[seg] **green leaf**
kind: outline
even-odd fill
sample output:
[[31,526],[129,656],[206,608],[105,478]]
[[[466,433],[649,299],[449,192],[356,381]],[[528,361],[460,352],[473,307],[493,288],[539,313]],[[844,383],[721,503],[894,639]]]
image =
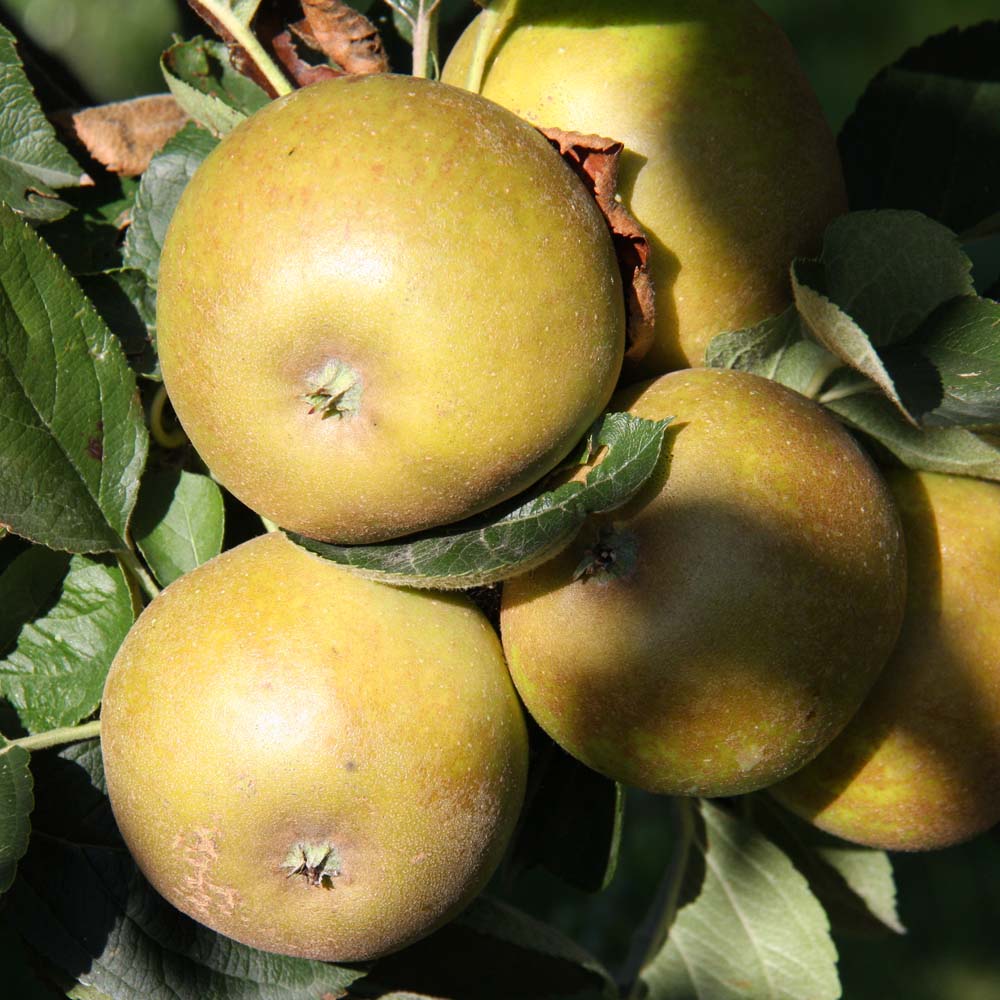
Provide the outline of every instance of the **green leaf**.
[[783,808],[766,794],[754,795],[748,803],[755,821],[764,833],[787,854],[798,870],[808,879],[811,889],[823,905],[835,929],[847,933],[871,935],[878,932],[906,933],[897,911],[896,890],[891,861],[885,852],[852,844],[823,832]]
[[800,316],[793,306],[781,314],[769,318],[754,326],[742,330],[721,333],[711,340],[705,356],[705,366],[737,369],[760,375],[811,396],[830,372],[841,364],[832,354],[818,344],[806,339]]
[[158,269],[163,240],[180,196],[198,166],[219,142],[211,134],[193,124],[188,124],[166,143],[162,150],[154,157],[143,175],[136,195],[131,224],[127,232],[123,252],[126,267],[135,268],[145,274],[149,284],[155,288],[158,280]]
[[933,364],[940,378],[943,395],[940,405],[925,417],[926,424],[967,426],[1000,424],[1000,304],[988,299],[966,296],[951,301],[935,311],[920,329],[911,342],[914,349]]
[[133,523],[133,537],[159,583],[164,586],[221,552],[223,539],[224,510],[221,490],[209,476],[183,471],[163,470],[149,475],[144,479]]
[[122,238],[139,180],[101,173],[96,184],[63,192],[62,197],[73,210],[62,219],[46,223],[38,229],[40,234],[73,275],[79,277],[119,266],[121,262],[121,248]]
[[527,797],[521,820],[512,863],[515,870],[541,865],[568,884],[587,892],[600,892],[608,886],[616,870],[624,812],[624,794],[621,785],[583,765],[547,739],[541,749],[533,755]]
[[[957,296],[974,294],[970,273],[971,265],[953,232],[917,212],[897,211],[852,212],[833,221],[824,234],[822,253],[818,261],[797,261],[794,269],[799,283],[807,282],[813,291],[828,298],[860,326],[873,346],[887,346],[911,336],[936,307]],[[812,327],[813,335],[825,332]],[[846,362],[850,358],[835,350]]]
[[402,40],[412,46],[415,22],[417,17],[419,0],[395,0],[392,4],[392,21],[396,32]]
[[118,343],[60,261],[25,222],[0,205],[0,520],[15,532],[56,549],[85,552],[121,549],[147,450],[147,435],[135,381]]
[[868,913],[888,929],[901,935],[906,931],[900,920],[896,904],[896,890],[891,861],[888,853],[854,845],[829,837],[813,846],[817,856],[828,866],[839,874],[847,888],[854,898],[864,904]]
[[910,420],[914,422],[878,350],[910,338],[937,307],[957,296],[973,294],[970,264],[953,233],[927,217],[911,212],[884,211],[850,213],[834,221],[826,230],[821,257],[816,261],[798,259],[791,266],[796,307],[812,338],[846,364],[874,382]]
[[119,568],[75,555],[53,604],[42,615],[22,628],[15,648],[0,664],[0,692],[12,703],[25,727],[32,733],[75,724],[93,713],[100,701],[106,674],[114,655],[132,623],[133,613],[129,588]]
[[653,421],[631,416],[625,413],[610,413],[601,418],[591,433],[597,445],[607,449],[607,455],[587,475],[582,497],[587,513],[606,513],[626,504],[650,477],[658,464],[666,428],[673,418]]
[[40,546],[32,546],[13,559],[0,576],[0,654],[5,653],[15,642],[24,624],[39,615],[57,592],[68,569],[70,560],[69,554],[53,551]]
[[316,1000],[326,994],[341,996],[348,986],[366,973],[361,970],[259,952],[218,935],[174,910],[142,879],[126,850],[103,847],[80,846],[56,839],[36,838],[24,860],[11,896],[19,928],[31,946],[56,967],[116,1000],[303,1000]]
[[1000,21],[991,21],[967,29],[953,29],[929,39],[880,72],[870,83],[843,129],[839,141],[852,209],[905,208],[918,210],[959,232],[997,232],[1000,212],[1000,192],[995,181],[1000,174]]
[[[193,0],[191,5],[194,10],[202,19],[211,24],[222,10],[229,9],[237,21],[243,25],[248,26],[256,14],[262,0],[215,0],[211,3],[202,2],[202,0]],[[212,7],[218,9],[213,12]]]
[[196,121],[218,136],[224,135],[255,111],[269,103],[270,97],[263,89],[232,67],[226,45],[221,42],[209,41],[199,37],[191,40],[178,42],[167,49],[161,60],[161,69],[171,92],[185,111]]
[[115,1000],[104,992],[89,986],[85,986],[81,984],[77,984],[66,993],[67,1000]]
[[[556,929],[531,917],[507,903],[484,896],[479,898],[455,922],[456,926],[470,930],[493,939],[496,943],[505,943],[535,954],[577,966],[578,970],[590,973],[601,987],[601,993],[608,994],[614,989],[606,971],[593,957]],[[524,997],[532,996],[531,984],[525,983],[522,987]]]
[[917,428],[908,423],[887,399],[874,394],[861,394],[827,401],[825,405],[851,427],[873,439],[906,466],[914,469],[1000,480],[1000,449],[967,429],[956,427],[937,427]]
[[24,855],[28,847],[31,826],[29,818],[33,805],[32,777],[29,768],[30,755],[27,750],[9,742],[0,734],[0,893],[6,892],[14,882],[18,862]]
[[559,931],[506,904],[482,895],[452,923],[415,945],[377,962],[368,976],[352,987],[350,996],[379,997],[429,996],[440,1000],[512,1000],[605,1000],[618,995],[605,969],[585,951]]
[[27,217],[38,221],[53,220],[65,215],[71,208],[57,198],[53,189],[80,185],[87,177],[67,150],[57,139],[54,130],[37,101],[17,54],[13,35],[0,24],[0,200]]
[[706,800],[700,809],[704,825],[695,835],[695,846],[704,859],[704,879],[697,897],[678,911],[665,944],[641,974],[649,1000],[811,1000],[836,1000],[841,994],[836,968],[836,954],[825,913],[803,877],[784,854],[752,826]]
[[291,538],[305,548],[374,580],[413,587],[464,588],[493,583],[533,568],[559,552],[575,536],[589,514],[607,512],[627,502],[638,491],[657,466],[667,421],[648,421],[621,413],[604,416],[594,434],[598,444],[608,449],[605,459],[588,473],[585,483],[573,481],[525,502],[504,514],[492,513],[399,542],[375,545],[338,546],[290,534]]
[[232,9],[238,20],[248,26],[255,15],[262,0],[229,0],[229,5]]
[[156,380],[161,379],[155,345],[155,290],[150,286],[144,273],[136,268],[114,268],[101,273],[84,275],[79,278],[81,286],[109,328],[119,340],[129,364],[137,374]]
[[107,797],[100,740],[88,739],[65,745],[55,750],[34,753],[31,766],[35,782],[35,806],[32,815],[33,831],[69,842],[120,848],[124,845]]
[[62,219],[36,228],[49,246],[70,272],[79,280],[85,276],[104,269],[117,266],[120,260],[121,229],[108,223],[97,221],[78,210],[74,210]]

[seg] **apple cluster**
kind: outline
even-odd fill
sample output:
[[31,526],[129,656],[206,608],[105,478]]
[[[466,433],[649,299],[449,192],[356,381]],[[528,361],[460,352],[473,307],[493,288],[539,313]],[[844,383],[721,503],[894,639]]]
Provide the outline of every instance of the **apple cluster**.
[[[504,856],[522,805],[529,764],[524,708],[559,745],[605,776],[661,795],[730,796],[768,789],[792,810],[845,839],[892,849],[936,848],[972,836],[1000,819],[995,735],[1000,689],[980,678],[1000,647],[1000,613],[970,598],[999,561],[985,523],[1000,516],[1000,487],[966,479],[878,468],[854,438],[815,401],[755,374],[696,367],[712,335],[756,323],[786,307],[790,259],[816,253],[824,226],[847,207],[835,142],[785,37],[752,3],[732,0],[524,0],[506,20],[484,11],[455,46],[438,82],[387,74],[322,81],[273,102],[229,133],[194,175],[177,208],[162,253],[157,311],[159,357],[171,401],[195,448],[221,483],[269,522],[312,538],[344,544],[383,542],[452,524],[511,499],[559,468],[597,416],[609,409],[669,423],[657,471],[625,507],[591,518],[561,554],[503,583],[499,634],[466,596],[388,587],[321,559],[274,531],[228,551],[174,583],[142,613],[109,672],[102,712],[102,742],[110,797],[124,837],[148,879],[177,907],[227,935],[267,950],[335,961],[365,960],[405,946],[449,919],[483,888]],[[657,314],[651,348],[624,372],[626,300],[611,234],[589,191],[535,126],[608,136],[622,141],[620,196],[649,235]]]

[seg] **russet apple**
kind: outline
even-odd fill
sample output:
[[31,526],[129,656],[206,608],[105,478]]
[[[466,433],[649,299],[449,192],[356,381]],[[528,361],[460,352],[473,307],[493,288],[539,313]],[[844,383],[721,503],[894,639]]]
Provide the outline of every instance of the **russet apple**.
[[905,618],[900,639],[879,680],[848,727],[814,762],[771,791],[780,802],[825,831],[861,844],[891,850],[940,849],[967,840],[1000,822],[1000,535],[1000,484],[955,476],[892,469],[887,476],[902,517],[909,567],[909,584]]
[[479,14],[455,45],[444,66],[442,80],[482,93],[537,125],[605,136],[625,143],[619,182],[622,199],[651,237],[651,270],[656,296],[656,341],[637,371],[647,376],[702,363],[707,342],[720,331],[744,328],[783,310],[790,300],[789,264],[795,256],[818,253],[824,227],[847,208],[844,181],[834,137],[788,40],[776,24],[749,0],[508,0]]
[[503,584],[501,634],[512,676],[527,709],[552,738],[584,763],[617,780],[654,792],[706,796],[733,795],[766,787],[803,766],[837,735],[860,705],[892,649],[900,626],[905,592],[905,559],[897,512],[880,474],[852,437],[820,405],[772,381],[740,371],[690,368],[641,384],[615,397],[611,406],[648,419],[673,418],[654,477],[626,507],[595,519],[561,556]]
[[101,739],[109,797],[125,842],[152,885],[179,909],[225,935],[265,950],[331,961],[369,960],[424,936],[469,903],[494,872],[514,828],[526,786],[527,740],[524,719],[495,633],[483,615],[466,598],[397,589],[368,581],[308,553],[277,532],[239,545],[174,582],[146,608],[123,643],[107,678],[101,717]]
[[541,134],[507,110],[464,90],[404,76],[378,75],[319,82],[271,103],[228,134],[194,174],[171,220],[161,258],[157,305],[158,347],[165,385],[183,428],[215,476],[247,505],[281,526],[315,538],[346,543],[378,541],[459,520],[518,493],[559,463],[606,404],[618,377],[624,346],[624,300],[610,233],[590,194]]

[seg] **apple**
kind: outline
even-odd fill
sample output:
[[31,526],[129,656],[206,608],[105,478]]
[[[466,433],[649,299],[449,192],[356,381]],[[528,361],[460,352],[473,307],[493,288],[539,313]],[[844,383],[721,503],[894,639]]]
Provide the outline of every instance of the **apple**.
[[780,802],[825,831],[858,843],[891,851],[942,849],[976,836],[1000,821],[1000,483],[895,469],[887,477],[902,517],[909,567],[909,589],[900,641],[874,688],[849,726],[813,763],[771,791]]
[[478,15],[457,42],[443,67],[442,80],[479,92],[535,124],[609,137],[625,143],[619,183],[624,201],[651,238],[651,270],[656,296],[655,344],[636,371],[646,376],[701,363],[709,340],[720,331],[747,327],[782,310],[790,302],[789,264],[794,257],[818,252],[824,227],[847,207],[839,154],[828,123],[788,41],[776,24],[749,0],[510,0]]
[[768,786],[803,766],[837,735],[858,708],[888,656],[900,628],[905,592],[905,558],[899,521],[890,495],[875,467],[850,435],[820,405],[774,382],[746,372],[691,368],[640,384],[614,398],[611,406],[651,420],[672,417],[659,466],[638,496],[618,511],[593,519],[573,545],[547,564],[503,584],[501,636],[514,682],[528,711],[556,742],[587,765],[619,781],[657,793],[712,796],[739,794]]
[[527,729],[495,633],[483,615],[466,598],[403,590],[368,581],[304,551],[277,532],[243,543],[174,582],[139,617],[112,664],[104,693],[100,731],[109,797],[124,839],[148,880],[170,903],[218,932],[267,951],[332,961],[368,960],[420,938],[461,910],[481,889],[500,861],[523,801],[527,763]]
[[624,345],[624,299],[610,233],[590,194],[544,137],[513,114],[476,95],[424,79],[378,75],[327,80],[273,102],[229,133],[198,169],[180,200],[163,245],[157,300],[158,348],[166,389],[184,429],[214,475],[248,506],[285,528],[319,539],[348,543],[383,540],[464,518],[522,491],[562,460],[608,401],[619,373]]

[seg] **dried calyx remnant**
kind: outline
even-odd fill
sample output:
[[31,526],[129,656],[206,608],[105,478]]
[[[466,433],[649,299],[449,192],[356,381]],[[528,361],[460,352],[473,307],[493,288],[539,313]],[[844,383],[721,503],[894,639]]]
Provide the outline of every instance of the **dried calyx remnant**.
[[330,360],[314,379],[310,380],[309,391],[302,396],[310,406],[309,412],[319,414],[321,418],[350,416],[360,409],[362,390],[362,383],[360,375],[353,367],[339,360]]
[[626,529],[604,526],[599,529],[595,541],[586,549],[574,573],[574,580],[594,578],[599,582],[607,582],[611,580],[628,576],[634,569],[638,556],[638,542],[634,535]]
[[341,875],[340,858],[334,846],[327,842],[312,843],[304,842],[295,842],[289,851],[281,866],[286,872],[288,878],[299,876],[310,886],[332,889],[333,879]]

